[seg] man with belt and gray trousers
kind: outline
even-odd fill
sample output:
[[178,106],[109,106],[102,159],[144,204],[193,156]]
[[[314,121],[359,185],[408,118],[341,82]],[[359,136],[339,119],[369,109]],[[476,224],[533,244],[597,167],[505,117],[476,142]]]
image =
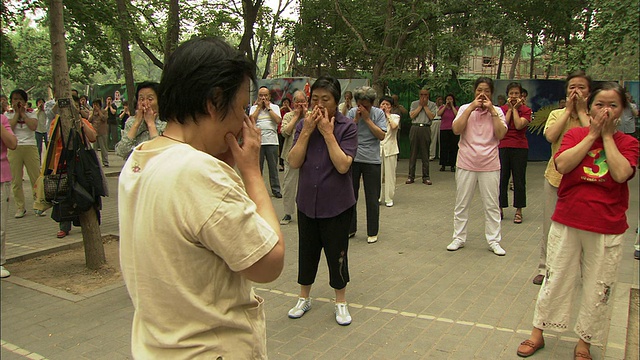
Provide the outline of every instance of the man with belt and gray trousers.
[[432,185],[429,174],[429,157],[431,138],[431,123],[437,112],[437,108],[435,103],[429,100],[429,88],[425,85],[420,91],[419,96],[419,100],[412,102],[409,114],[412,120],[412,125],[409,133],[411,154],[410,152],[409,175],[406,184],[414,184],[417,157],[420,156],[422,163],[422,175],[423,183],[427,185]]

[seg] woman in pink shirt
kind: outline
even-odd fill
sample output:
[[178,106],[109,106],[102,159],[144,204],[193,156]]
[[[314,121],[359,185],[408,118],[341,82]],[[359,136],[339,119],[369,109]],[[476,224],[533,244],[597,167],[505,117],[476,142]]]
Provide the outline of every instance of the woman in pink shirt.
[[460,136],[459,147],[456,166],[456,201],[454,211],[454,227],[453,240],[446,248],[450,251],[455,251],[465,246],[467,234],[468,213],[477,183],[484,204],[485,224],[485,235],[490,250],[499,256],[504,256],[505,252],[500,245],[501,238],[500,215],[498,196],[500,165],[498,150],[499,141],[504,137],[507,131],[507,127],[504,115],[501,109],[491,103],[494,87],[491,78],[481,77],[476,80],[474,85],[475,97],[473,102],[461,106],[452,126],[453,132]]
[[0,119],[2,123],[0,130],[0,187],[1,191],[0,200],[4,204],[0,206],[0,238],[1,242],[0,247],[0,277],[3,279],[11,275],[4,267],[6,260],[5,250],[6,236],[6,220],[7,216],[10,186],[12,178],[7,153],[7,149],[15,150],[17,146],[17,139],[12,130],[8,118],[4,115],[0,113]]
[[451,172],[455,171],[456,160],[458,149],[459,136],[453,133],[452,126],[453,121],[458,113],[458,106],[456,106],[455,98],[453,94],[447,94],[445,98],[445,103],[438,110],[437,115],[441,116],[440,133],[441,148],[440,151],[440,171],[446,171],[445,166],[450,166]]

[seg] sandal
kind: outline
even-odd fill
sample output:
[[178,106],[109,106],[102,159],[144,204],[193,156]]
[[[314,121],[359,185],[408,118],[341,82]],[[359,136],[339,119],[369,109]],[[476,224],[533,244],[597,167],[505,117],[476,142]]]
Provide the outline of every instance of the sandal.
[[514,217],[514,218],[513,222],[517,224],[521,224],[523,220],[522,214],[516,213]]
[[[537,350],[544,348],[545,344],[543,339],[541,344],[536,344],[532,341],[528,339],[524,341],[523,341],[518,348],[517,353],[518,356],[525,358],[531,356],[537,352]],[[523,348],[522,350],[520,349]]]
[[67,236],[68,234],[68,232],[61,230],[60,229],[57,233],[57,238],[63,238]]
[[576,347],[574,349],[574,360],[592,360],[592,357],[590,356],[590,352],[588,349],[587,352],[579,351],[577,351],[577,344]]

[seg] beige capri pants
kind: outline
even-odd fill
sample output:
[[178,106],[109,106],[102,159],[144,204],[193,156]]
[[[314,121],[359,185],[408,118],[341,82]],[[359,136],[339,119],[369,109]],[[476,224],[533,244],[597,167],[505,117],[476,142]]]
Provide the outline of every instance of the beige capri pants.
[[553,221],[549,232],[546,276],[538,295],[534,313],[533,326],[540,329],[562,332],[568,329],[571,311],[575,294],[582,277],[582,298],[574,331],[584,342],[602,344],[609,322],[607,318],[613,285],[617,279],[618,266],[621,260],[623,234],[607,235],[576,229]]

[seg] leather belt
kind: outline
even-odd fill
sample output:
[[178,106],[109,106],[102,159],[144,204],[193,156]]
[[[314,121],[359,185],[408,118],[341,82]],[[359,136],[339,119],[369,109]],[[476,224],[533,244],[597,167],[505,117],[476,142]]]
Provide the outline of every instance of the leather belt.
[[412,126],[416,126],[423,127],[429,126],[428,124],[420,123],[413,123]]

